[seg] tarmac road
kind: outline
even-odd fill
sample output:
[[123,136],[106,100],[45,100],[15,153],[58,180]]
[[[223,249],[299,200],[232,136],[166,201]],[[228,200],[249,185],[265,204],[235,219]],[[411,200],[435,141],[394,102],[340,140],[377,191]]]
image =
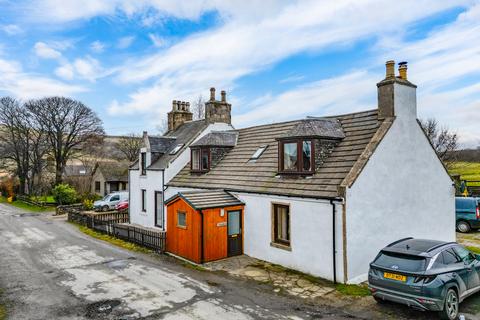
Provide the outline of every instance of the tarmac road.
[[10,319],[201,319],[351,319],[355,317],[340,310],[305,304],[300,300],[274,294],[267,288],[254,282],[248,282],[209,272],[202,272],[184,267],[173,258],[161,255],[154,257],[130,252],[92,238],[78,231],[76,227],[63,221],[44,214],[23,213],[19,209],[0,203],[0,286],[3,290],[3,300],[7,301]]

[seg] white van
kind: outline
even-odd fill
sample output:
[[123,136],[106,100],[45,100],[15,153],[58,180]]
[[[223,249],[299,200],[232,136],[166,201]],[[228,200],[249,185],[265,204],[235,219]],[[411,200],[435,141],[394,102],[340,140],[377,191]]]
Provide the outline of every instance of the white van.
[[93,205],[95,210],[100,211],[100,210],[105,212],[106,211],[115,209],[115,205],[119,203],[120,201],[127,200],[129,195],[127,191],[123,191],[121,192],[117,192],[111,193],[107,195],[102,199],[97,201],[95,201]]

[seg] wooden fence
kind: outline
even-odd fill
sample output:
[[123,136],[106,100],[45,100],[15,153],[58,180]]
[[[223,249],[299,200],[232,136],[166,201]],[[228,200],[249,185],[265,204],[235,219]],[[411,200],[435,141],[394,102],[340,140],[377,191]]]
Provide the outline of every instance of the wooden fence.
[[27,203],[31,205],[42,207],[55,207],[56,205],[56,203],[49,202],[45,201],[35,200],[35,199],[28,196],[18,195],[17,194],[16,199],[21,201]]
[[149,248],[161,253],[165,251],[166,232],[153,230],[135,226],[129,224],[128,212],[100,213],[90,215],[82,213],[79,209],[72,208],[68,210],[68,221],[76,223],[120,239],[137,244],[141,246]]

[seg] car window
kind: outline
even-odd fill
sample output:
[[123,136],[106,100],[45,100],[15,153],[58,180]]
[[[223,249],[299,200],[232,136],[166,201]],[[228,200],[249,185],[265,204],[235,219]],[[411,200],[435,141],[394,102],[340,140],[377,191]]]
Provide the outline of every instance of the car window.
[[462,261],[469,263],[476,259],[475,258],[470,251],[460,246],[455,246],[454,249],[456,253]]
[[382,252],[377,258],[374,263],[379,266],[389,268],[396,269],[400,271],[414,272],[421,271],[425,271],[426,267],[426,259],[422,257],[406,255],[396,254],[386,252]]
[[120,197],[119,195],[115,195],[113,196],[112,196],[110,200],[111,202],[113,201],[117,201],[121,198]]
[[449,265],[457,263],[461,261],[457,255],[450,249],[449,249],[442,252],[443,260],[445,265]]
[[456,207],[457,209],[466,210],[475,210],[476,208],[476,202],[474,199],[462,198],[457,198],[456,201]]

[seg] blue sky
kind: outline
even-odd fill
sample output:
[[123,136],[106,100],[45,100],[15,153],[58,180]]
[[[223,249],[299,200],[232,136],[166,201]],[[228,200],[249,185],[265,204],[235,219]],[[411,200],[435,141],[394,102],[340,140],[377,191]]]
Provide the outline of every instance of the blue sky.
[[0,0],[0,95],[11,95],[24,100],[49,95],[65,95],[81,100],[99,114],[108,133],[119,134],[144,131],[158,132],[157,127],[163,123],[173,99],[193,101],[200,95],[207,98],[210,86],[227,91],[228,100],[232,103],[234,125],[238,127],[302,118],[308,115],[322,116],[376,108],[376,83],[384,77],[384,61],[391,59],[409,62],[409,79],[418,85],[418,111],[421,118],[435,117],[441,123],[458,132],[465,146],[480,146],[480,1],[405,0],[400,2],[344,0],[334,1],[247,1],[193,0],[188,2],[159,0],[81,0],[58,1],[54,0],[22,1]]

